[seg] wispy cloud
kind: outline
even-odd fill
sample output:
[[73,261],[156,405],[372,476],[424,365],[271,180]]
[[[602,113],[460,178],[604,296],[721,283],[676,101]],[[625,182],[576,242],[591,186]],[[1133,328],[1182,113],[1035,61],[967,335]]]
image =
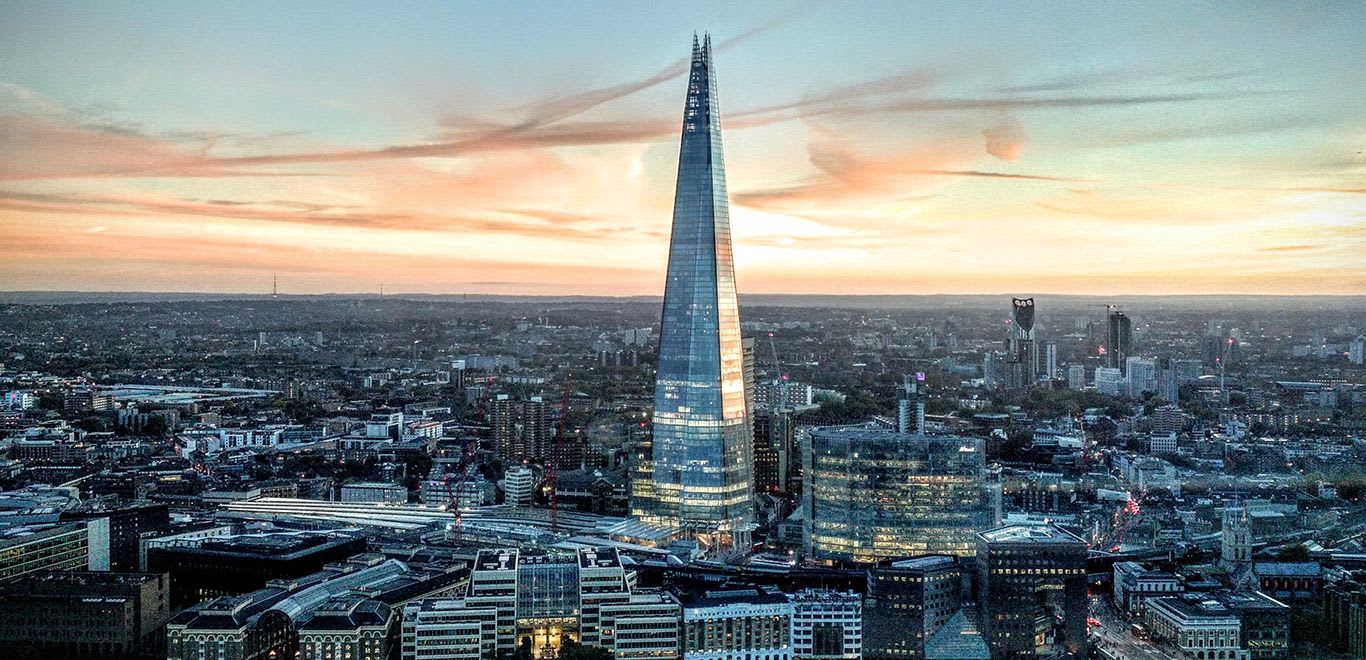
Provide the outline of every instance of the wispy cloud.
[[903,204],[923,196],[946,180],[975,178],[1062,183],[1079,183],[1083,179],[1041,174],[984,170],[963,166],[976,160],[981,152],[967,141],[945,141],[877,155],[861,154],[846,137],[831,137],[808,144],[809,160],[821,173],[797,184],[760,189],[741,190],[732,196],[735,203],[773,212],[786,212],[801,215],[848,215],[857,210]]
[[106,217],[129,217],[210,218],[356,228],[469,232],[489,235],[506,234],[590,242],[604,240],[602,233],[562,223],[528,222],[499,217],[463,217],[368,210],[355,210],[308,203],[276,200],[258,203],[219,200],[201,201],[147,195],[99,196],[25,193],[0,191],[0,208],[19,211]]

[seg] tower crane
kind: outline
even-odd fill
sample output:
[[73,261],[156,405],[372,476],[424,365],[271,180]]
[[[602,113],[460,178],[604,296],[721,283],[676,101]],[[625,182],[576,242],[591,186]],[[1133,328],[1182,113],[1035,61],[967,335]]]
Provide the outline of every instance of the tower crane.
[[453,512],[453,520],[451,530],[451,537],[455,542],[460,540],[462,529],[462,517],[461,502],[465,489],[469,468],[475,453],[475,441],[466,441],[458,468],[459,472],[456,489],[452,489],[449,471],[443,477],[443,484],[445,491],[448,511]]
[[570,380],[567,375],[563,385],[559,419],[557,423],[554,447],[546,472],[546,480],[547,492],[550,509],[550,528],[552,532],[558,532],[558,509],[557,492],[558,488],[559,464],[562,452],[566,422],[569,412],[569,394]]

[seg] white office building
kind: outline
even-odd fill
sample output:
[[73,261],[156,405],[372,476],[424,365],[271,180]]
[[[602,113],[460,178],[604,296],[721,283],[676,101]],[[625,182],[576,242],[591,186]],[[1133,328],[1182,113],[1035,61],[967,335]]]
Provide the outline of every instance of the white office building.
[[536,482],[534,470],[524,465],[517,465],[508,470],[505,475],[504,484],[505,500],[507,504],[522,507],[530,506]]
[[342,502],[372,502],[395,503],[406,503],[408,498],[408,492],[406,487],[400,484],[372,482],[362,482],[358,483],[343,484],[340,489]]
[[789,595],[789,600],[792,606],[791,627],[791,640],[794,657],[806,660],[856,660],[862,657],[862,596],[856,593],[809,589]]
[[1210,660],[1250,660],[1250,651],[1240,646],[1241,624],[1240,616],[1220,601],[1198,593],[1191,593],[1179,597],[1147,599],[1144,618],[1156,638],[1168,641],[1192,657]]
[[1123,373],[1119,368],[1109,367],[1097,367],[1095,371],[1095,386],[1098,393],[1114,396],[1121,396],[1127,394],[1127,385]]
[[1127,392],[1130,396],[1139,397],[1145,392],[1158,393],[1157,378],[1157,368],[1156,363],[1153,359],[1138,357],[1128,357],[1125,362],[1126,386]]

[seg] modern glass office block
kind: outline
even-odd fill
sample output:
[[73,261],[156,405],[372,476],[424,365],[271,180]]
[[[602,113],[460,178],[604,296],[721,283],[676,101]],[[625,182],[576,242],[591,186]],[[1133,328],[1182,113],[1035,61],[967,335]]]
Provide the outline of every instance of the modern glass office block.
[[662,319],[653,422],[653,481],[650,496],[636,498],[636,513],[659,522],[680,525],[705,543],[735,546],[741,541],[733,534],[747,530],[753,514],[752,450],[746,422],[742,342],[735,284],[716,86],[709,38],[694,45],[684,117]]

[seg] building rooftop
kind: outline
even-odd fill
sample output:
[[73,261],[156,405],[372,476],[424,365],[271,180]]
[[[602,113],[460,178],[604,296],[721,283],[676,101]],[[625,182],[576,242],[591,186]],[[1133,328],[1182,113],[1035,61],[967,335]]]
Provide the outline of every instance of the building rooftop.
[[1020,543],[1051,544],[1086,544],[1082,539],[1073,534],[1053,525],[1033,525],[1019,524],[1000,527],[980,533],[978,537],[989,543]]
[[888,567],[895,569],[910,570],[932,570],[955,567],[957,563],[956,557],[945,555],[926,555],[907,559],[895,560],[887,563]]
[[770,592],[758,587],[737,587],[700,591],[687,591],[677,594],[680,601],[685,608],[722,607],[732,605],[753,605],[784,604],[788,602],[787,596],[779,592]]
[[924,650],[926,660],[991,660],[991,655],[988,645],[975,623],[975,616],[970,616],[972,608],[964,608],[957,612],[936,631],[926,639]]
[[216,537],[207,539],[195,546],[158,548],[158,551],[195,553],[237,557],[254,556],[277,561],[286,561],[324,549],[356,541],[354,536],[305,533],[272,533],[239,535],[223,538]]
[[481,571],[504,570],[516,570],[519,559],[519,552],[514,549],[494,549],[490,550],[480,550],[475,558],[474,570]]
[[615,548],[605,548],[603,549],[583,549],[578,551],[578,559],[581,568],[612,568],[621,566],[621,560]]
[[1320,577],[1323,573],[1321,565],[1315,562],[1255,562],[1253,566],[1254,573],[1259,576],[1309,577]]

